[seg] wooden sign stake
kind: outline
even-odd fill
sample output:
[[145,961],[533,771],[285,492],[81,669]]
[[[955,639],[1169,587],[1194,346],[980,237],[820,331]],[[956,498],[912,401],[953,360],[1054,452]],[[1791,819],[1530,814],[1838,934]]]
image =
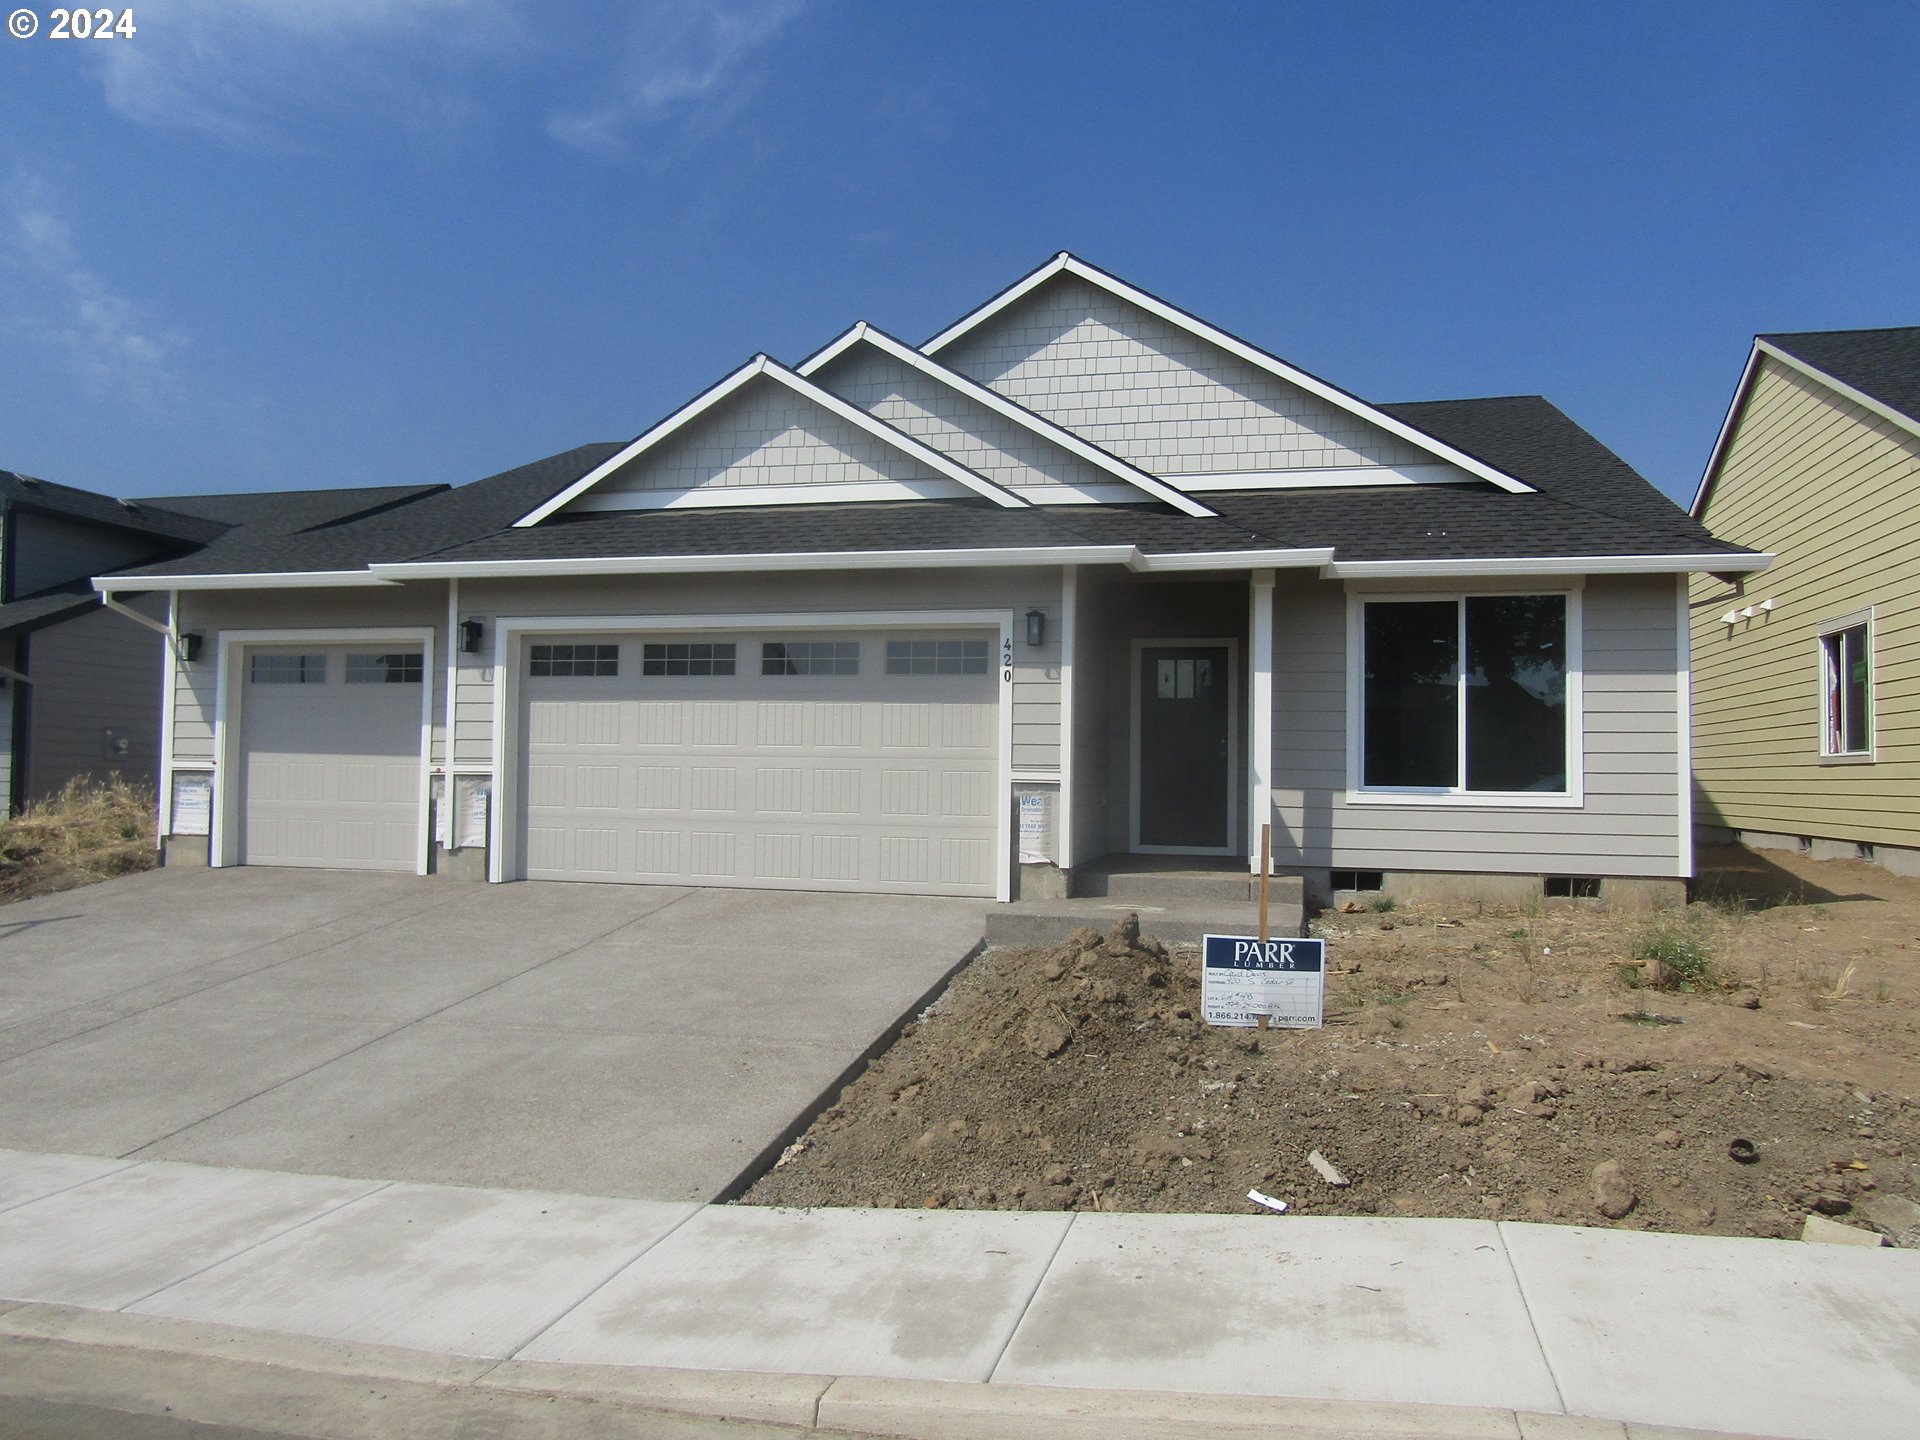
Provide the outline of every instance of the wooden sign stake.
[[[1258,887],[1258,940],[1263,946],[1269,941],[1269,887],[1268,883],[1270,864],[1270,822],[1261,825],[1260,868]],[[1256,1020],[1257,1028],[1262,1031],[1269,1029],[1269,1016],[1261,1013]]]

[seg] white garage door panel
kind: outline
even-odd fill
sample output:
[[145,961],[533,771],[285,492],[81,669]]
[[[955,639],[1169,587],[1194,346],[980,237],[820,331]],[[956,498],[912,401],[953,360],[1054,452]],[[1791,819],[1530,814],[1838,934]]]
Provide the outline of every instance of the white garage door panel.
[[762,676],[758,635],[736,636],[736,676],[644,677],[640,638],[596,636],[584,643],[619,643],[618,676],[533,677],[522,667],[525,767],[525,873],[531,878],[994,895],[999,781],[998,674],[926,677],[885,674],[885,636],[864,636],[857,676]]
[[[345,683],[345,648],[305,646],[299,653],[325,656],[324,681],[264,684],[251,678],[250,657],[242,659],[240,858],[246,864],[412,871],[418,862],[421,684]],[[403,645],[358,645],[350,653],[389,652],[409,649]]]

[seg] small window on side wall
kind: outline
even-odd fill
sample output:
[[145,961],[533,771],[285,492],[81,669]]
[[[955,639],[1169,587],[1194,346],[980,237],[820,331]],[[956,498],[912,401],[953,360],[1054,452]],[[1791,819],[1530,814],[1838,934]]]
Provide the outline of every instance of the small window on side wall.
[[1873,743],[1870,626],[1865,617],[1826,631],[1819,636],[1821,676],[1822,721],[1822,755],[1826,757],[1870,757]]

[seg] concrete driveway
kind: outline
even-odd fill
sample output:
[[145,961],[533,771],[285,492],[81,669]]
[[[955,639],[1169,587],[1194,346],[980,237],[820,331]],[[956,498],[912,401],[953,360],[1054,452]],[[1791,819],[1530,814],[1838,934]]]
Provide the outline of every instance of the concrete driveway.
[[981,903],[968,900],[530,883],[496,886],[353,872],[239,869],[158,871],[0,909],[0,1146],[338,1175],[675,1200],[714,1198],[968,951],[980,935]]

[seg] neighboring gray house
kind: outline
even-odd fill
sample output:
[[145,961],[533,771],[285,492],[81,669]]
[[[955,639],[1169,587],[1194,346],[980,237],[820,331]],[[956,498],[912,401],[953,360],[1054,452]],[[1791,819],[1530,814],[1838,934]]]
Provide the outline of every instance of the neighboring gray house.
[[162,819],[172,861],[368,867],[559,879],[1008,896],[1120,855],[1253,865],[1263,822],[1272,826],[1274,867],[1328,887],[1675,890],[1692,869],[1687,706],[1687,575],[1757,570],[1767,558],[1721,542],[1539,397],[1373,405],[1064,253],[915,349],[860,324],[793,369],[760,355],[627,444],[595,444],[343,524],[279,537],[237,530],[187,557],[96,582],[170,593],[172,630],[199,653],[169,666]]
[[121,613],[108,609],[90,579],[128,567],[181,557],[222,535],[243,533],[259,539],[331,524],[445,488],[440,486],[124,500],[0,470],[0,817],[57,793],[71,780],[117,774],[137,783],[155,783],[159,765],[166,598],[135,589],[120,597]]
[[[183,554],[221,533],[226,526],[155,506],[129,502],[0,470],[0,817],[53,794],[74,778],[119,773],[134,781],[152,783],[157,771],[162,637],[153,630],[104,608],[89,579],[104,572]],[[135,606],[163,617],[165,606],[135,600]]]

